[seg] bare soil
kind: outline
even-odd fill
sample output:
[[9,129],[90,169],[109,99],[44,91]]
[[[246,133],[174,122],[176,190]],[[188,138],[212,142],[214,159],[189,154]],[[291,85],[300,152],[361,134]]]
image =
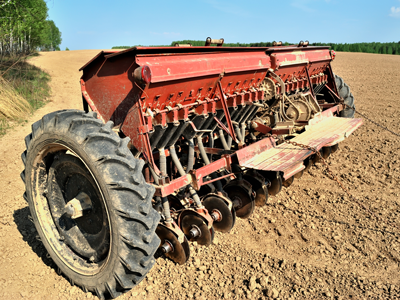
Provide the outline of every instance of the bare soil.
[[[268,205],[256,209],[251,218],[238,220],[234,229],[228,234],[217,233],[214,244],[207,248],[192,244],[190,261],[181,267],[161,257],[142,283],[119,299],[329,299],[400,299],[399,263],[400,259],[400,228],[396,228],[400,211],[399,192],[400,171],[399,164],[400,145],[397,137],[365,120],[365,124],[351,136],[340,144],[340,149],[328,159],[329,165],[352,194],[384,222],[378,221],[348,198],[335,182],[325,176],[323,166],[318,164],[302,177],[275,197],[271,197]],[[26,124],[10,130],[0,141],[0,299],[95,299],[93,295],[71,286],[65,277],[55,274],[56,267],[48,257],[29,218],[29,210],[23,198],[24,187],[19,175],[24,168],[19,156],[25,149],[24,138],[31,130],[29,125],[51,111],[67,108],[82,108],[79,83],[80,73],[78,69],[94,56],[98,50],[41,53],[30,62],[51,74],[52,101],[32,115]],[[400,56],[352,53],[338,53],[333,65],[335,72],[349,84],[355,97],[357,109],[371,118],[396,132],[400,132],[399,114],[400,108]]]

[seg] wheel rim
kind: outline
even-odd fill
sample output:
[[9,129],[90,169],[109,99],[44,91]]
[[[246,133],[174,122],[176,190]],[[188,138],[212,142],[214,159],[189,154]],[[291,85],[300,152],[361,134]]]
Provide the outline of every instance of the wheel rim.
[[[71,269],[80,274],[93,276],[101,271],[107,263],[112,243],[110,220],[104,196],[97,180],[82,158],[67,146],[59,143],[49,143],[39,152],[35,158],[31,174],[33,184],[32,191],[33,203],[36,215],[42,231],[47,242],[59,259]],[[81,217],[74,220],[68,217],[65,213],[64,206],[80,192],[83,192],[89,196],[92,204],[92,210],[86,213]]]

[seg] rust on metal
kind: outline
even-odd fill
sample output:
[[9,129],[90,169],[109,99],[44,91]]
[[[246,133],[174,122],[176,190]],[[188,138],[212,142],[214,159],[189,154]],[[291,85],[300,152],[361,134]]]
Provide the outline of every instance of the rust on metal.
[[[162,140],[166,137],[184,149],[187,139],[200,135],[209,136],[205,141],[217,138],[218,146],[204,147],[204,151],[211,159],[210,163],[201,167],[189,170],[186,176],[169,173],[164,185],[155,185],[157,195],[166,196],[190,184],[198,190],[205,184],[203,178],[222,169],[231,172],[231,163],[236,160],[242,167],[283,172],[285,178],[303,168],[301,162],[311,153],[291,146],[277,144],[268,134],[284,135],[297,134],[294,140],[300,140],[320,148],[338,143],[361,125],[359,119],[350,120],[335,118],[344,107],[338,94],[330,63],[332,59],[329,47],[304,47],[309,44],[304,41],[301,45],[253,48],[235,47],[220,47],[224,41],[207,38],[207,47],[135,47],[121,51],[101,52],[83,67],[81,83],[82,95],[92,110],[98,113],[98,117],[105,122],[111,119],[123,134],[131,138],[131,144],[136,154],[149,164],[156,175],[160,176],[158,148],[170,145]],[[258,112],[283,101],[290,103],[290,116],[299,112],[307,116],[297,120],[278,119],[271,124],[258,119]],[[300,95],[303,102],[311,95],[320,112],[308,110],[305,103],[301,110],[292,105],[292,100],[287,100],[289,92]],[[321,86],[333,97],[330,102],[318,103],[315,89],[320,90]],[[274,92],[267,95],[262,84],[265,79]],[[166,131],[156,138],[156,126],[164,127]],[[205,116],[203,123],[194,123],[196,116]],[[222,128],[223,137],[215,133],[216,128]],[[135,71],[140,73],[140,80],[132,76]],[[200,155],[199,148],[196,144],[193,151]],[[295,130],[305,130],[298,135]],[[151,182],[158,183],[153,178]]]
[[[241,159],[238,154],[240,166],[241,166],[253,169],[273,171],[280,171],[291,174],[291,168],[296,165],[300,164],[306,158],[313,153],[312,152],[303,148],[285,144],[280,144],[273,147],[268,150],[261,153],[254,152],[255,155],[250,155],[248,159]],[[306,144],[318,150],[325,146],[333,145],[339,142],[356,130],[360,126],[362,125],[362,119],[352,119],[333,117],[328,117],[322,121],[309,127],[305,132],[290,141]],[[246,148],[238,151],[237,154],[241,151],[250,149]],[[301,171],[302,167],[299,167],[299,171]],[[291,176],[284,176],[289,178]]]

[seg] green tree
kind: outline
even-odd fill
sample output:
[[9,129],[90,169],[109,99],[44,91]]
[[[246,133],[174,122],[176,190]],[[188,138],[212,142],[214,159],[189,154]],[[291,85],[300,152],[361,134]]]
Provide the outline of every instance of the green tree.
[[55,25],[53,21],[46,20],[48,16],[47,12],[48,10],[45,0],[4,0],[0,2],[0,55],[8,55],[25,54],[40,48],[45,47],[49,42],[53,49],[57,49],[61,42],[61,35],[58,29]]
[[61,43],[61,33],[55,24],[52,20],[46,20],[46,25],[42,33],[42,44],[41,46],[42,50],[55,50]]

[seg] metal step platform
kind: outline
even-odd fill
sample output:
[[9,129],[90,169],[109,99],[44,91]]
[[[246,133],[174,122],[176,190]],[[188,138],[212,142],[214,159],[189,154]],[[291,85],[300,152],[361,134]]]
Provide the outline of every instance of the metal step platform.
[[[312,154],[312,151],[286,143],[276,145],[275,141],[272,137],[249,146],[236,152],[240,166],[253,169],[269,171],[280,171],[284,173],[284,179],[287,179],[304,169],[303,161]],[[323,147],[332,146],[342,141],[363,124],[362,119],[354,118],[344,118],[331,116],[323,119],[311,125],[306,125],[306,131],[295,137],[291,141],[299,143],[313,147],[319,150]]]

